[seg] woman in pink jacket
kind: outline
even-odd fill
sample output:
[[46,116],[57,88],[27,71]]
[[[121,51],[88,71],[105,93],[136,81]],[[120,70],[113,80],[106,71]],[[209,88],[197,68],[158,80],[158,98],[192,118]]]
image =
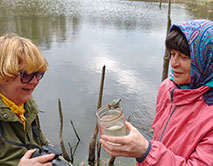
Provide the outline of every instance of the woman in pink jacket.
[[[213,166],[213,22],[208,20],[195,20],[179,24],[174,24],[171,28],[166,40],[166,47],[170,54],[170,60],[172,71],[172,75],[162,82],[158,93],[155,118],[153,122],[154,135],[151,141],[146,140],[137,129],[127,122],[126,123],[129,134],[123,137],[115,137],[102,135],[100,140],[102,146],[109,155],[114,156],[119,156],[132,157],[136,158],[138,166],[142,165],[145,166],[151,165],[162,166]],[[108,142],[110,142],[117,144],[115,145]]]

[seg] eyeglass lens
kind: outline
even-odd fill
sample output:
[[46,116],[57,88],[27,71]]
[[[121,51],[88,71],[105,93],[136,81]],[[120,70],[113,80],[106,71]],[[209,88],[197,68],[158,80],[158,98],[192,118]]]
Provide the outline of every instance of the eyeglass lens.
[[29,74],[28,74],[25,72],[21,72],[21,82],[24,83],[29,83],[34,77],[35,75],[38,82],[43,76],[45,74],[41,72],[36,72]]

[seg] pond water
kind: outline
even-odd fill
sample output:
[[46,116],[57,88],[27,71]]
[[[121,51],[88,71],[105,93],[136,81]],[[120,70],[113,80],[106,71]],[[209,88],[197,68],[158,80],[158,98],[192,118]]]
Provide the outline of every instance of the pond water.
[[[0,0],[0,35],[12,32],[31,39],[37,44],[48,61],[50,66],[33,95],[39,107],[46,112],[40,114],[41,125],[45,134],[51,143],[59,147],[59,126],[58,97],[61,101],[64,119],[63,137],[68,151],[68,142],[74,145],[78,142],[70,123],[72,119],[81,141],[74,157],[85,162],[88,156],[88,146],[96,121],[95,112],[97,107],[102,67],[105,65],[106,69],[102,105],[110,103],[113,99],[122,98],[121,104],[126,118],[131,117],[132,121],[149,140],[151,137],[151,133],[147,132],[151,127],[152,122],[155,112],[155,105],[157,92],[160,84],[162,71],[164,50],[164,40],[166,35],[167,19],[167,3],[163,3],[161,9],[159,7],[159,2],[145,1],[103,0],[4,0]],[[205,7],[194,6],[187,4],[173,3],[171,13],[172,23],[180,22],[198,18],[213,19],[212,10],[205,10]],[[102,150],[102,155],[108,157]]]

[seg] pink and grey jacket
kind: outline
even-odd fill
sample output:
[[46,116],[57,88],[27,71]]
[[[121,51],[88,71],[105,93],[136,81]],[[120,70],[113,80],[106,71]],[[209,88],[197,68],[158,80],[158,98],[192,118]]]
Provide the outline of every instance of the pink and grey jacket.
[[158,95],[157,100],[156,115],[153,124],[154,134],[153,139],[150,144],[152,144],[150,152],[142,163],[137,163],[137,165],[150,166],[154,165],[159,166],[213,166],[213,105],[209,106],[206,104],[203,98],[203,94],[211,88],[207,86],[203,86],[197,89],[178,89],[176,85],[169,79],[166,79],[161,85]]

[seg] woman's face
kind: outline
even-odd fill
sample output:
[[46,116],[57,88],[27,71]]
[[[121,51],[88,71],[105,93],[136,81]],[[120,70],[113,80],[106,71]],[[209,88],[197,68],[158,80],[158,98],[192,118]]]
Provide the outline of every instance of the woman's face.
[[170,52],[171,56],[170,63],[171,61],[171,66],[173,70],[174,74],[173,72],[174,76],[173,79],[176,84],[181,84],[179,85],[185,84],[189,84],[190,82],[190,75],[191,61],[190,57],[187,56],[179,51],[172,49]]
[[30,100],[32,92],[33,92],[34,88],[38,85],[39,81],[38,82],[35,76],[34,76],[32,80],[28,83],[22,83],[20,79],[20,75],[18,75],[15,79],[8,81],[0,85],[0,93],[1,93],[16,104],[16,105],[20,105],[25,103],[26,101]]

